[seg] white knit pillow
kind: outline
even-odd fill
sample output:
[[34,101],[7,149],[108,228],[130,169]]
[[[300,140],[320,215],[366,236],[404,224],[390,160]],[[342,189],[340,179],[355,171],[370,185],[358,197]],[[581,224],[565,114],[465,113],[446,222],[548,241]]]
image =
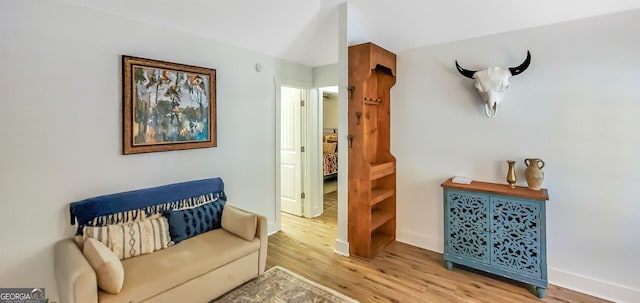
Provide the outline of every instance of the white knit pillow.
[[163,249],[174,244],[170,237],[167,217],[159,216],[136,222],[132,222],[98,227],[87,226],[83,228],[83,237],[85,242],[90,238],[100,242],[113,251],[121,260]]
[[145,254],[151,253],[154,251],[153,242],[153,230],[149,220],[145,220],[140,222],[127,223],[108,226],[108,230],[109,244],[110,248],[121,260]]

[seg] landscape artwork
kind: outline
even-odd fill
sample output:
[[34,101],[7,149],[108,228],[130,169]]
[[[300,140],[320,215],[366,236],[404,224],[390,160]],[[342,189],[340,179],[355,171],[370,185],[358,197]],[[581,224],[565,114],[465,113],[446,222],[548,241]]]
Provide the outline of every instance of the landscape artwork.
[[205,68],[127,56],[123,56],[123,122],[124,154],[212,147],[216,147],[216,125],[215,96],[216,74],[214,69]]

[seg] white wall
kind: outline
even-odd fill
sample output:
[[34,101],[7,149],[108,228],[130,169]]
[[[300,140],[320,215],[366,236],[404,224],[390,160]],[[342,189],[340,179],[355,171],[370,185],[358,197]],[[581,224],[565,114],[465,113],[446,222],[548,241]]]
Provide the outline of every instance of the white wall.
[[313,77],[314,87],[319,88],[331,86],[338,86],[338,74],[339,72],[338,63],[333,64],[313,67]]
[[337,94],[327,94],[327,98],[323,98],[323,129],[331,128],[338,129],[338,98]]
[[[2,206],[0,220],[0,287],[46,287],[47,296],[57,301],[57,294],[53,271],[53,243],[74,233],[74,229],[69,224],[68,203],[92,196],[188,180],[220,176],[225,180],[229,203],[266,215],[271,223],[275,218],[275,144],[275,99],[274,78],[312,83],[313,69],[180,32],[153,26],[55,1],[0,1],[0,88],[2,92],[0,116],[0,136],[2,143],[0,162],[0,187]],[[218,148],[122,156],[121,58],[123,54],[213,68],[217,69],[217,110]],[[264,71],[258,74],[253,67],[258,61],[264,65]]]
[[[640,280],[637,271],[640,267],[640,193],[637,189],[640,182],[640,89],[640,10],[406,51],[398,53],[397,83],[392,90],[392,150],[397,158],[398,240],[441,252],[443,245],[443,215],[441,182],[454,175],[466,175],[478,180],[505,183],[507,159],[517,160],[518,185],[525,185],[523,158],[539,157],[546,161],[544,187],[549,189],[550,200],[547,204],[547,222],[549,278],[551,283],[619,301],[637,302],[640,298]],[[473,86],[473,81],[458,74],[454,66],[456,59],[469,69],[479,69],[488,65],[513,66],[520,64],[525,57],[528,48],[532,52],[531,67],[522,74],[511,79],[511,85],[495,119],[486,118],[482,104]]]
[[[314,67],[313,66],[314,86],[316,88],[320,88],[332,86],[338,86],[338,76],[339,70],[338,63]],[[329,98],[323,98],[323,128],[338,128],[337,106],[338,96],[330,93]]]

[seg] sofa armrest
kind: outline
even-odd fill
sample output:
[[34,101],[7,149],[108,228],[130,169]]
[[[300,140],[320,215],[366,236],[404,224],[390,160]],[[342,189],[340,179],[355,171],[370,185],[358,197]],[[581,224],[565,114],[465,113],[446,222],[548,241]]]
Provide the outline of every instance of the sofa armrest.
[[98,291],[96,274],[72,238],[69,238],[56,243],[54,250],[54,254],[55,274],[57,282],[60,302],[71,303],[98,303]]
[[261,215],[257,215],[257,223],[256,236],[260,239],[259,262],[259,275],[263,274],[265,270],[267,257],[268,240],[267,223],[267,218]]

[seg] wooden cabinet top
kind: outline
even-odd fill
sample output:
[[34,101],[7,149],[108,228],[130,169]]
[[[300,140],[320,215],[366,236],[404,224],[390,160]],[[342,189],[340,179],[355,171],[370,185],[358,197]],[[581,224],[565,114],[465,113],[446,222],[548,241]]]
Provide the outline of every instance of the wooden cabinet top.
[[453,183],[451,178],[440,185],[444,188],[449,188],[467,190],[481,192],[492,193],[529,199],[538,200],[549,200],[547,189],[531,190],[526,187],[518,186],[515,188],[510,188],[508,185],[504,184],[491,183],[487,182],[473,181],[469,184],[463,184]]

